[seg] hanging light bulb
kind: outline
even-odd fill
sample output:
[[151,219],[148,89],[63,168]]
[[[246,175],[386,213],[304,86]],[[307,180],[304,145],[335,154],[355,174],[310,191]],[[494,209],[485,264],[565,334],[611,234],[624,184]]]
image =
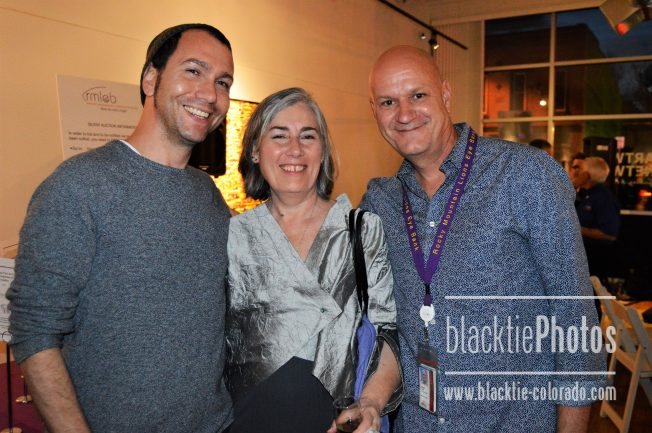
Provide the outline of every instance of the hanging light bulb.
[[433,52],[439,48],[439,44],[437,40],[437,34],[436,32],[432,32],[429,41],[428,41],[432,51],[434,51]]

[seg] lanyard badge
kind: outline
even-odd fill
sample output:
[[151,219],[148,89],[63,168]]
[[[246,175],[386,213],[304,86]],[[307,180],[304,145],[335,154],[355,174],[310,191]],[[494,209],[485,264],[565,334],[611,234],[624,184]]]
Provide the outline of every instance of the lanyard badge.
[[440,262],[447,236],[453,221],[457,206],[461,198],[471,171],[476,150],[477,134],[471,128],[468,135],[464,157],[457,177],[437,230],[435,238],[426,262],[419,242],[414,215],[409,199],[407,190],[403,186],[403,212],[409,243],[415,266],[424,285],[425,292],[422,304],[419,311],[419,316],[424,325],[424,339],[418,346],[417,358],[419,369],[420,406],[431,413],[435,414],[437,409],[436,399],[437,393],[437,380],[438,362],[436,349],[430,345],[428,328],[435,318],[435,310],[433,304],[433,299],[430,288],[430,284]]
[[435,317],[435,312],[430,291],[430,287],[426,283],[425,288],[426,293],[419,314],[424,323],[424,340],[418,344],[417,356],[419,380],[419,406],[434,415],[437,415],[437,395],[438,373],[438,358],[436,348],[431,345],[429,341],[428,326]]
[[417,359],[419,367],[419,406],[432,414],[437,414],[437,395],[438,373],[438,358],[436,349],[426,341],[418,343],[418,348]]

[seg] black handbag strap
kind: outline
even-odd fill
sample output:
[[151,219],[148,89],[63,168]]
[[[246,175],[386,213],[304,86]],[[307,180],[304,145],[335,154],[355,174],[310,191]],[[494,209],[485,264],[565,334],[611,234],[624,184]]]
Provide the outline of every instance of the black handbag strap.
[[367,273],[362,238],[363,215],[366,211],[353,208],[349,214],[349,231],[353,252],[354,267],[356,279],[356,289],[360,306],[363,314],[367,314],[368,306],[368,286]]

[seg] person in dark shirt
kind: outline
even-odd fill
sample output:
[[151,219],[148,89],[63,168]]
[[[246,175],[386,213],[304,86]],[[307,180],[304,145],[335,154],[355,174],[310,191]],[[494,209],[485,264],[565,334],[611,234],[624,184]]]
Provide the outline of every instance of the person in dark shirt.
[[620,223],[619,212],[620,208],[616,199],[604,184],[609,174],[610,169],[606,161],[599,157],[586,157],[579,153],[573,159],[570,172],[571,181],[577,190],[575,205],[581,227],[581,232],[587,255],[590,273],[601,278],[606,278],[613,260],[613,247],[618,235]]

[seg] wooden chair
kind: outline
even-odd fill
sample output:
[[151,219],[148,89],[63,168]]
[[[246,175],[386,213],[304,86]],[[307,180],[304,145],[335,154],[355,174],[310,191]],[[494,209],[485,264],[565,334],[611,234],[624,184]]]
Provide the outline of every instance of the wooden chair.
[[[623,415],[619,415],[609,401],[603,400],[601,406],[600,415],[603,417],[608,416],[621,433],[628,433],[639,383],[644,390],[650,404],[652,404],[652,349],[650,338],[639,314],[634,308],[626,307],[614,299],[600,299],[610,321],[616,328],[616,351],[612,354],[609,366],[609,372],[615,372],[617,361],[631,372],[631,377],[625,403]],[[599,296],[611,296],[596,277],[591,277],[592,283],[595,293]],[[609,375],[611,382],[614,375]]]
[[[612,321],[608,311],[607,310],[606,301],[609,299],[599,299],[601,308],[601,313],[600,327],[602,331],[602,335],[604,336],[606,332],[607,327],[612,324]],[[591,281],[595,295],[602,297],[613,297],[602,284],[598,277],[592,275]]]

